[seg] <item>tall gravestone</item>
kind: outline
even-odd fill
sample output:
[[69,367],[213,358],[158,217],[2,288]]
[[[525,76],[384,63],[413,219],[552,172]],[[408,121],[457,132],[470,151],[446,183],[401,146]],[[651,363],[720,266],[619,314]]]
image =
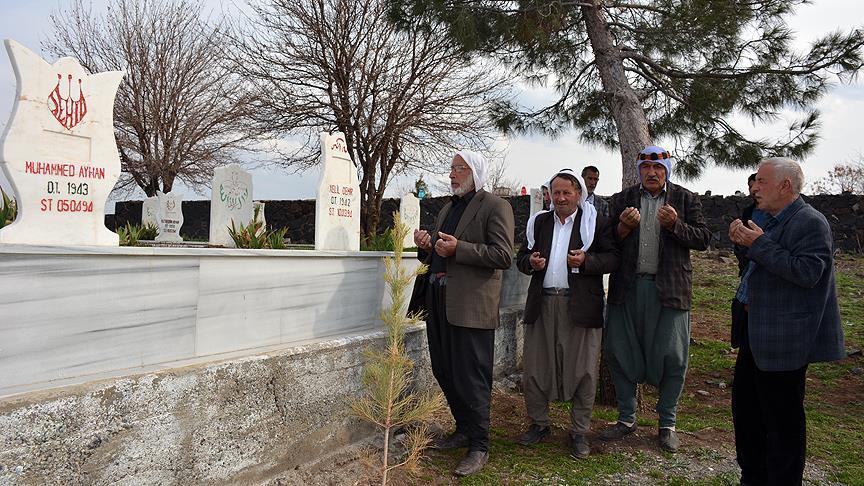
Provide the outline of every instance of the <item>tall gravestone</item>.
[[343,133],[337,132],[333,134],[321,133],[322,166],[316,202],[315,225],[315,250],[339,250],[360,251],[360,195],[356,169],[350,157]]
[[158,221],[157,221],[159,205],[159,201],[158,196],[153,196],[144,199],[142,205],[142,216],[141,220],[142,226],[150,226],[158,228]]
[[253,192],[252,175],[236,164],[231,164],[215,169],[212,184],[210,214],[209,240],[211,244],[232,247],[236,246],[229,233],[228,229],[233,224],[236,229],[247,225],[252,221],[254,212],[252,196]]
[[403,244],[404,248],[414,247],[413,231],[420,228],[420,200],[414,194],[409,193],[402,196],[400,203],[400,214],[403,224],[407,226],[409,230],[404,239]]
[[105,203],[120,174],[120,162],[113,129],[113,109],[115,96],[124,72],[106,72],[89,75],[74,58],[64,57],[50,65],[36,54],[14,41],[6,40],[5,45],[14,69],[17,81],[16,97],[11,115],[0,143],[0,165],[11,184],[18,204],[18,216],[14,223],[0,230],[0,243],[52,245],[84,245],[117,246],[120,238],[104,226]]
[[182,210],[182,197],[174,193],[158,193],[159,211],[158,209],[157,222],[158,234],[155,240],[157,242],[161,242],[178,243],[183,241],[180,232],[184,220]]
[[530,211],[529,215],[532,215],[539,211],[543,209],[543,203],[544,201],[542,191],[541,189],[533,188],[530,191]]

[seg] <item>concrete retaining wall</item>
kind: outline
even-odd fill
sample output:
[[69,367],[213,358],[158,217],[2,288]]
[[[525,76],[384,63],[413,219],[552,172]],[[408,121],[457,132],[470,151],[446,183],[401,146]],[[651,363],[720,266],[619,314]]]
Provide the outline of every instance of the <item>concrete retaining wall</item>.
[[[349,415],[349,405],[361,391],[362,351],[371,346],[384,346],[381,333],[368,333],[216,363],[210,363],[14,396],[0,399],[0,484],[253,484],[276,476],[372,434],[372,429]],[[496,334],[496,377],[513,373],[521,355],[521,310],[512,308],[502,310],[502,326]],[[406,335],[406,347],[415,362],[417,387],[424,388],[436,386],[429,369],[424,327],[420,326]]]

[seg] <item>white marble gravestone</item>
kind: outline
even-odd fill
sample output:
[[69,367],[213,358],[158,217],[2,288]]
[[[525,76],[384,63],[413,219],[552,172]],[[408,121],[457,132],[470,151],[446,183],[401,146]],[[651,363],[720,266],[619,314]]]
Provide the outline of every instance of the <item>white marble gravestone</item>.
[[158,216],[159,200],[157,196],[149,197],[143,200],[142,205],[142,218],[141,216],[142,227],[147,226],[158,227],[157,216]]
[[253,217],[256,211],[257,211],[256,221],[260,222],[262,229],[266,229],[265,206],[265,202],[255,201],[253,207]]
[[14,223],[0,230],[0,243],[47,245],[84,245],[117,246],[120,238],[104,226],[105,202],[120,174],[120,162],[113,129],[113,108],[116,91],[123,77],[124,72],[106,72],[89,75],[74,58],[64,57],[50,65],[36,54],[14,41],[6,39],[5,43],[17,80],[16,96],[11,115],[0,143],[0,165],[11,184],[18,204],[18,216]]
[[157,218],[158,226],[158,234],[155,240],[157,242],[167,242],[178,243],[184,241],[180,235],[180,230],[183,224],[182,201],[182,197],[175,193],[158,193],[159,207]]
[[542,192],[542,189],[532,188],[530,191],[530,210],[529,215],[532,215],[539,211],[543,209],[543,204],[544,200]]
[[407,226],[409,230],[405,237],[403,244],[404,249],[416,246],[413,237],[413,232],[420,228],[420,200],[414,194],[409,193],[402,196],[400,203],[400,214],[403,224]]
[[212,183],[210,214],[209,243],[213,245],[219,245],[227,247],[236,247],[235,242],[231,239],[228,228],[233,224],[236,229],[247,225],[253,220],[253,192],[252,175],[236,164],[215,168]]
[[344,135],[338,132],[331,134],[321,133],[322,165],[316,202],[315,225],[315,250],[339,250],[360,251],[360,193],[357,177],[357,171],[350,157]]

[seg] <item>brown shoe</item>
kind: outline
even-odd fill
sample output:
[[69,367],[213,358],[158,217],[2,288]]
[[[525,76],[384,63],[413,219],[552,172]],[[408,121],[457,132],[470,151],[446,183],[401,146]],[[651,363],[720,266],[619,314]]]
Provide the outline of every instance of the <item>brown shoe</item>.
[[456,468],[454,472],[457,476],[467,476],[475,473],[481,470],[488,460],[488,451],[469,451]]
[[431,446],[432,449],[445,450],[449,450],[468,447],[469,443],[469,440],[467,436],[457,430],[453,433],[435,440]]
[[637,427],[635,423],[630,426],[620,422],[615,422],[617,423],[606,429],[600,433],[600,438],[607,441],[614,440],[619,440],[626,436],[631,434],[635,431]]

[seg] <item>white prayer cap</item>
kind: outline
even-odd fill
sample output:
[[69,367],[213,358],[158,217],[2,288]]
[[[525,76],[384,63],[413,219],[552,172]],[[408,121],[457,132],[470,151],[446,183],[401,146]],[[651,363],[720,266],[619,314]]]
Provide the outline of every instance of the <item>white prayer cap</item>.
[[475,190],[478,190],[482,188],[485,182],[487,174],[487,162],[485,157],[481,153],[465,149],[464,149],[457,152],[456,154],[462,158],[472,171],[474,182]]

